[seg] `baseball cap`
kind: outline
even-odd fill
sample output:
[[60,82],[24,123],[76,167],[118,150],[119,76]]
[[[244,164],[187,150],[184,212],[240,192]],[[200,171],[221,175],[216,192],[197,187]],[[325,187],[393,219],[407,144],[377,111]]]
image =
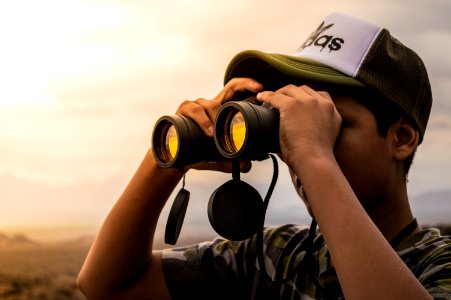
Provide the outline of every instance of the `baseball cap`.
[[234,56],[227,67],[224,79],[225,84],[234,77],[252,77],[267,86],[275,86],[279,83],[310,81],[346,87],[368,88],[383,96],[382,101],[391,101],[408,115],[418,127],[421,144],[425,132],[432,104],[432,94],[427,72],[424,64],[420,57],[412,50],[393,37],[388,30],[354,17],[338,13],[333,13],[325,18],[297,50],[292,55],[273,53],[268,53],[256,50],[245,50]]

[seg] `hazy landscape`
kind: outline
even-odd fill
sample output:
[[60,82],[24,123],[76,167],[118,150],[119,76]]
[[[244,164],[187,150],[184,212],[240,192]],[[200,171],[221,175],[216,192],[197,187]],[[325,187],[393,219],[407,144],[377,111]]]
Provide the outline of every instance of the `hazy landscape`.
[[[0,299],[15,300],[45,299],[54,300],[79,300],[86,299],[76,287],[76,277],[93,240],[94,236],[84,236],[74,239],[46,242],[34,239],[25,234],[7,234],[0,232]],[[412,204],[416,217],[423,226],[439,227],[443,234],[451,234],[451,222],[448,218],[451,214],[450,191],[443,191],[425,195],[412,200]],[[205,239],[212,237],[210,236],[201,237],[192,235],[197,230],[191,230],[190,224],[185,224],[179,239],[178,246]],[[161,237],[157,237],[156,248],[169,247],[161,242]]]
[[[47,300],[80,300],[85,298],[77,288],[76,283],[76,278],[94,237],[88,236],[66,241],[56,242],[37,242],[22,234],[14,235],[8,235],[0,232],[0,299],[15,300],[28,300],[32,299]],[[179,244],[187,244],[195,240],[186,235],[179,239]],[[167,246],[159,238],[156,242],[156,247],[160,249]]]
[[8,236],[0,233],[0,299],[22,300],[29,299],[50,299],[54,300],[73,299],[85,299],[76,287],[76,276],[92,241],[92,238],[81,238],[76,240],[57,243],[50,243],[44,244],[32,241],[24,235]]

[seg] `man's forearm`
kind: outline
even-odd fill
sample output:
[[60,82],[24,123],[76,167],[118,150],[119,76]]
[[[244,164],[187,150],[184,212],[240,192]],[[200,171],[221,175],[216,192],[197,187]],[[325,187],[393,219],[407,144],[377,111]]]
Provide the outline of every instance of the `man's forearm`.
[[79,276],[79,284],[81,289],[110,290],[115,289],[119,290],[145,272],[151,261],[152,243],[159,215],[167,199],[181,178],[182,173],[174,169],[162,169],[158,166],[153,158],[151,151],[149,151],[130,182],[107,217],[87,257]]
[[368,215],[360,203],[336,162],[332,160],[319,160],[311,165],[302,167],[310,172],[302,174],[302,182],[314,214],[330,251],[332,258],[344,294],[347,299],[418,299],[428,298],[427,292],[406,266],[389,244]]

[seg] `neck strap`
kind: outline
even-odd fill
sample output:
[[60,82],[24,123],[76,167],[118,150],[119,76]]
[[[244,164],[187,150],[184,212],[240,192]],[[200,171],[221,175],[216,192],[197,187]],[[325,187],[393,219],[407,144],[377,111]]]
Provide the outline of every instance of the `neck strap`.
[[408,236],[418,227],[418,223],[415,217],[411,222],[398,233],[395,237],[390,240],[390,245],[394,248],[404,239]]

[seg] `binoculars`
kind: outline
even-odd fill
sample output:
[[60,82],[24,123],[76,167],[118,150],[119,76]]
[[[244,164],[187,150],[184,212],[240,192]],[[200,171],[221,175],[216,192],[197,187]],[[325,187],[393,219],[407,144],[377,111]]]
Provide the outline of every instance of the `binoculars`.
[[200,162],[216,161],[227,159],[235,159],[258,160],[262,155],[280,152],[279,137],[279,111],[257,100],[254,95],[243,100],[235,101],[230,101],[221,106],[216,117],[214,127],[214,137],[208,137],[192,119],[182,116],[175,115],[162,117],[157,121],[152,134],[152,147],[154,156],[158,164],[162,167],[182,168],[185,166]]

